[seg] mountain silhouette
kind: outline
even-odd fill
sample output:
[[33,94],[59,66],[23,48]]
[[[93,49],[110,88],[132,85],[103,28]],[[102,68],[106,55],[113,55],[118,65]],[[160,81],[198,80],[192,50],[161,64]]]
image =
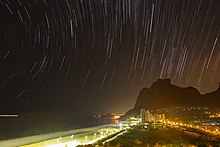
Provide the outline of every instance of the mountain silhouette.
[[140,92],[138,97],[136,101],[135,107],[127,112],[127,114],[132,114],[139,113],[139,109],[144,108],[149,109],[160,108],[181,107],[196,107],[200,106],[211,107],[220,107],[220,85],[219,87],[216,91],[206,94],[203,95],[199,93],[199,92],[196,88],[190,87],[186,87],[184,88],[176,86],[171,84],[171,80],[169,79],[159,79],[154,83],[152,84],[150,88],[143,88]]

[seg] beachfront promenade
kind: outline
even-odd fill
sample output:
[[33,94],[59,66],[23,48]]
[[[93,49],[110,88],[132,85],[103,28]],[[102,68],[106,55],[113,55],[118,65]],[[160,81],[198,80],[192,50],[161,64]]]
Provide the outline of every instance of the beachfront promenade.
[[72,147],[79,145],[82,145],[91,144],[99,140],[109,136],[120,131],[121,127],[119,125],[111,124],[107,124],[109,125],[104,125],[93,127],[78,129],[71,130],[62,132],[57,132],[46,134],[21,138],[14,139],[2,141],[0,141],[0,146],[9,147],[19,146],[24,147],[40,147],[38,146],[45,147]]

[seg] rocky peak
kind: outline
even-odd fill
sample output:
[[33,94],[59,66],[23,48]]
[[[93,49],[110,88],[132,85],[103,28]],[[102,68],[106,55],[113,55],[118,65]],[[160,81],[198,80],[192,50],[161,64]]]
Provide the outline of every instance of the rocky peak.
[[214,94],[210,95],[204,95],[206,96],[201,95],[197,89],[192,87],[184,87],[186,88],[176,86],[172,84],[170,79],[160,79],[153,83],[152,85],[149,89],[145,88],[143,88],[139,94],[139,95],[136,102],[135,107],[139,108],[150,107],[162,107],[183,106],[203,106],[208,105],[213,106],[211,105],[216,104],[220,101],[218,100],[220,89],[220,84],[218,90],[212,93]]

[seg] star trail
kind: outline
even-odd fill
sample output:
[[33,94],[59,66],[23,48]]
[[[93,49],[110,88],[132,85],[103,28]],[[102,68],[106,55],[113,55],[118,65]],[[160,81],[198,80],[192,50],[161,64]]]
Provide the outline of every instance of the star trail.
[[214,0],[30,0],[0,0],[0,89],[2,110],[11,109],[18,111],[28,111],[38,107],[62,109],[69,107],[89,106],[92,111],[124,111],[132,107],[141,88],[150,87],[152,83],[158,79],[170,78],[173,84],[184,87],[189,86],[195,87],[202,93],[212,92],[217,88],[220,81],[220,48],[219,44],[220,18],[220,0]]

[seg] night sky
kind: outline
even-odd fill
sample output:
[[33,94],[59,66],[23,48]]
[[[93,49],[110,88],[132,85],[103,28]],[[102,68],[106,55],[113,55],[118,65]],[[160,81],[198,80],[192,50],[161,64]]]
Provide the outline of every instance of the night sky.
[[184,87],[193,86],[203,93],[214,91],[218,86],[220,79],[220,0],[0,0],[0,113],[19,113],[37,111],[70,111],[86,113],[123,112],[133,107],[139,92],[144,87],[150,87],[152,83],[158,79],[170,78],[173,84]]

